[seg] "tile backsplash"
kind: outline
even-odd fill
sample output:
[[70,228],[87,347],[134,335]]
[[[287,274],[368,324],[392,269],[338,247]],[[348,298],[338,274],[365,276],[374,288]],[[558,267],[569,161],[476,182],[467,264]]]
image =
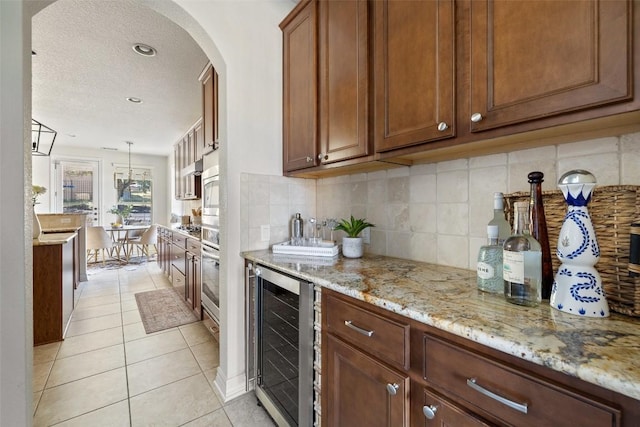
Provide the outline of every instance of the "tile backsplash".
[[[246,174],[242,178],[242,250],[264,249],[289,237],[289,221],[295,212],[301,212],[304,218],[315,216],[321,218],[365,217],[377,226],[371,230],[371,244],[366,247],[367,252],[465,268],[475,269],[477,251],[486,240],[486,225],[492,216],[493,192],[500,191],[506,193],[530,190],[526,174],[537,169],[545,174],[543,190],[555,190],[558,177],[570,169],[587,169],[595,175],[600,185],[640,184],[640,133],[471,158],[399,168],[376,172],[313,180]],[[262,240],[261,225],[270,225],[270,238],[268,242]]]

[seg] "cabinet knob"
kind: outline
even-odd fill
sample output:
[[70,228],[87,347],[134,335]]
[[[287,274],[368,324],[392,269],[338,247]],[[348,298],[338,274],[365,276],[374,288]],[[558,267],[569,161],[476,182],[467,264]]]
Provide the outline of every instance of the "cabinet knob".
[[399,385],[395,383],[394,384],[388,383],[386,386],[386,388],[388,392],[391,396],[395,396],[396,395],[399,388]]
[[309,163],[313,161],[313,158],[309,156],[306,157],[306,162]]
[[318,156],[318,160],[328,160],[328,155],[321,153],[319,153]]
[[449,127],[446,122],[440,122],[437,127],[438,131],[442,132],[448,129]]
[[472,122],[477,123],[484,119],[483,118],[482,114],[478,113],[474,113],[473,115],[472,113],[471,120]]
[[427,405],[423,406],[423,413],[426,418],[430,420],[434,419],[436,415],[437,410],[437,406],[432,405],[426,406]]

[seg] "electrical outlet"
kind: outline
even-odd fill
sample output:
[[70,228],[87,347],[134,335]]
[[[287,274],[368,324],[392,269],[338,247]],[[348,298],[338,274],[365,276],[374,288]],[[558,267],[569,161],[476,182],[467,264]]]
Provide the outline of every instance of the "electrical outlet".
[[263,241],[267,241],[267,243],[270,239],[270,226],[268,225],[261,225],[261,240]]
[[370,228],[366,228],[361,232],[361,236],[364,244],[370,244],[371,237],[370,232]]

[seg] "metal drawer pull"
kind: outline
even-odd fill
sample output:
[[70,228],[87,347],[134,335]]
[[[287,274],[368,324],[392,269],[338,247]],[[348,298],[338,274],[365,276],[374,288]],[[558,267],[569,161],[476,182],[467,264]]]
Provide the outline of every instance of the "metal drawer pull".
[[426,406],[427,405],[423,406],[423,413],[426,418],[430,420],[434,419],[436,415],[437,410],[437,406],[432,405]]
[[386,386],[386,388],[388,392],[391,396],[395,396],[396,395],[399,388],[399,385],[395,383],[391,384],[392,383],[388,383]]
[[473,389],[484,395],[493,399],[507,406],[523,413],[527,415],[528,407],[528,403],[518,403],[501,396],[490,391],[481,386],[476,382],[476,378],[467,379],[467,385]]
[[344,321],[345,326],[346,326],[356,331],[361,334],[366,335],[364,336],[371,337],[375,331],[371,331],[363,329],[357,326],[353,325],[352,321],[348,320]]

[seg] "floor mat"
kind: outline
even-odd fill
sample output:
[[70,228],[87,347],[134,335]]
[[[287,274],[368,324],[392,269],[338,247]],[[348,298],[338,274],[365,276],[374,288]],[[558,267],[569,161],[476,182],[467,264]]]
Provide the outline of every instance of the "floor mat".
[[199,321],[187,304],[175,290],[169,288],[137,293],[135,295],[136,300],[144,327],[147,334]]

